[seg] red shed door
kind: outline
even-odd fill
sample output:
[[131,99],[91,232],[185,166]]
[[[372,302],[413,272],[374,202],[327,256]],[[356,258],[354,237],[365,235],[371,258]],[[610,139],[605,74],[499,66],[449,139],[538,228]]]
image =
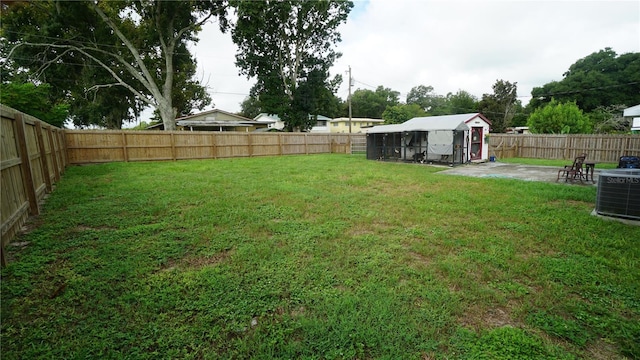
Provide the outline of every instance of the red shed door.
[[482,159],[482,155],[483,127],[471,127],[470,156],[470,160],[478,160]]

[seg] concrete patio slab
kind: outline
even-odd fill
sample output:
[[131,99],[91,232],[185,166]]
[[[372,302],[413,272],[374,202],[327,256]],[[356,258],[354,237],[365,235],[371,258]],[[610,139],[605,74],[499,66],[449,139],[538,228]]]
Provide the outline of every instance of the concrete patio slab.
[[[557,177],[560,167],[554,166],[540,166],[515,164],[496,162],[487,162],[483,163],[473,163],[459,166],[440,172],[441,174],[493,178],[504,178],[515,179],[531,181],[556,182]],[[579,182],[581,181],[567,182],[571,184],[596,185],[600,171],[596,169],[594,173],[594,182],[589,181]],[[561,178],[557,183],[566,183]]]

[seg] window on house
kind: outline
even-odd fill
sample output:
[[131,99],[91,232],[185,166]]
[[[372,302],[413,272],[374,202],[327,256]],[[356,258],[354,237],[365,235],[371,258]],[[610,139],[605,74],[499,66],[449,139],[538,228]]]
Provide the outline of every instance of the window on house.
[[339,125],[337,124],[339,123],[335,122],[333,123],[332,123],[334,127],[337,127]]

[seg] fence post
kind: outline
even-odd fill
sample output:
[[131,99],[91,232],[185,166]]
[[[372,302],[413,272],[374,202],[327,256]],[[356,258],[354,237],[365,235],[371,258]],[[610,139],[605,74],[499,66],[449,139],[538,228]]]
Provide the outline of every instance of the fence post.
[[25,182],[25,190],[29,203],[29,210],[32,215],[40,215],[36,194],[35,184],[34,184],[30,158],[28,151],[26,140],[25,124],[22,113],[16,113],[15,116],[19,154],[21,161],[21,167]]
[[52,129],[52,126],[49,125],[47,128],[47,136],[48,138],[51,151],[51,154],[54,178],[55,182],[60,180],[60,174],[59,167],[57,159],[57,155],[55,150],[55,146]]
[[36,132],[36,138],[38,145],[40,154],[41,162],[41,166],[46,187],[47,192],[52,192],[52,185],[51,181],[50,176],[48,161],[46,154],[42,132],[42,126],[39,120],[35,122]]
[[123,156],[123,158],[125,162],[129,162],[128,153],[128,148],[127,144],[126,135],[125,131],[121,131],[122,137]]
[[252,157],[253,150],[252,148],[252,144],[251,133],[247,133],[248,141],[248,149],[249,157]]
[[64,167],[68,166],[69,162],[68,151],[66,141],[66,131],[62,130],[60,130],[61,142],[61,150],[64,157]]
[[623,147],[622,152],[620,156],[621,157],[627,155],[628,152],[631,147],[631,137],[627,137],[626,142],[626,146]]
[[175,143],[174,134],[172,131],[170,134],[170,143],[171,147],[172,159],[174,161],[176,161],[177,158],[176,153]]
[[280,133],[277,134],[278,144],[278,155],[283,155],[282,146],[282,134]]
[[66,167],[66,161],[64,157],[63,147],[62,142],[60,138],[61,130],[56,128],[55,127],[53,131],[55,135],[55,143],[57,147],[58,151],[57,152],[57,156],[59,156],[60,162],[60,172],[61,176],[65,171]]
[[216,141],[216,136],[215,131],[212,131],[211,134],[211,149],[213,156],[214,160],[218,158],[218,144]]

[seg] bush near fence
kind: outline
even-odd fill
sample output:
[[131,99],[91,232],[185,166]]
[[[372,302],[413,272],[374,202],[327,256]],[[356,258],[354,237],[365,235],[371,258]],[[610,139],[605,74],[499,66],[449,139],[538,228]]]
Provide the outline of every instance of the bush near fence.
[[489,142],[489,156],[495,156],[499,159],[516,157],[525,158],[553,159],[572,160],[581,153],[586,153],[589,160],[597,162],[618,162],[621,156],[631,155],[640,156],[640,135],[611,135],[601,134],[595,135],[573,134],[562,135],[544,134],[491,134]]
[[27,219],[29,215],[38,215],[40,211],[40,203],[47,193],[51,192],[55,183],[60,177],[68,163],[66,155],[64,131],[41,121],[31,116],[19,112],[6,106],[0,105],[1,122],[0,127],[1,140],[0,149],[0,177],[1,201],[0,208],[1,234],[0,255],[2,266],[6,264],[4,248],[21,228]]

